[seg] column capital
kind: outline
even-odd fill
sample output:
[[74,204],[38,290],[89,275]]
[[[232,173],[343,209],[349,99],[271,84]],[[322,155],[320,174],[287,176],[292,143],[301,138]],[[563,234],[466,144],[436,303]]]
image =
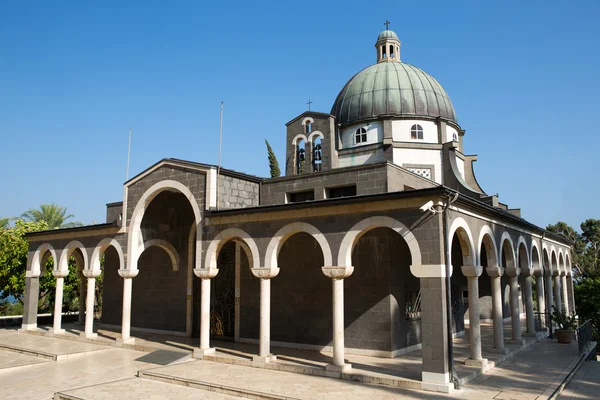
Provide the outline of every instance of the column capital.
[[461,269],[462,273],[467,277],[473,277],[475,278],[481,276],[481,275],[483,271],[483,267],[481,266],[462,266]]
[[322,269],[324,275],[332,279],[343,279],[348,277],[352,274],[354,270],[354,266],[323,266]]
[[504,269],[500,267],[494,266],[496,267],[487,267],[486,269],[486,273],[491,277],[502,277],[500,276],[504,275]]
[[551,270],[550,272],[552,273],[550,274],[552,277],[556,277],[560,275],[560,272],[557,270]]
[[212,267],[210,268],[201,268],[195,269],[193,270],[195,275],[200,278],[204,280],[205,279],[211,279],[215,277],[218,273],[219,272],[218,268]]
[[270,279],[275,277],[279,274],[280,270],[280,268],[261,267],[257,267],[251,269],[252,274],[256,277],[262,279]]
[[[446,278],[446,264],[433,264],[427,265],[423,264],[419,265],[416,265],[411,265],[410,270],[413,275],[418,278]],[[452,266],[451,269],[452,272]]]
[[505,268],[505,272],[507,276],[512,277],[517,277],[519,276],[521,272],[521,268],[517,268],[513,267],[514,268]]
[[138,269],[132,270],[134,269],[129,269],[123,268],[125,269],[119,269],[118,272],[121,277],[125,279],[130,279],[135,277],[138,275],[139,271]]
[[539,268],[537,269],[533,269],[533,275],[537,277],[541,277],[544,276],[544,272],[543,269]]
[[67,270],[53,270],[52,273],[56,278],[64,278],[68,275],[69,271]]
[[560,272],[559,270],[560,276],[566,276],[566,272],[565,270],[561,270]]
[[40,274],[40,273],[41,272],[37,271],[26,270],[26,278],[39,278]]
[[89,279],[94,279],[98,277],[101,273],[102,272],[98,269],[99,270],[87,269],[83,269],[82,272],[85,277]]

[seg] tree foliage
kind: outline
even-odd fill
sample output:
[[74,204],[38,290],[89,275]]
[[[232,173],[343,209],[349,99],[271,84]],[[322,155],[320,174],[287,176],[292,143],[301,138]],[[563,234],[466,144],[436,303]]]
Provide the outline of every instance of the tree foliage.
[[23,213],[21,217],[27,221],[34,222],[39,222],[43,221],[47,223],[49,229],[67,228],[79,226],[83,225],[79,222],[65,222],[69,219],[73,218],[73,214],[67,214],[67,208],[53,204],[44,204],[40,205],[39,209],[30,209]]
[[584,278],[575,285],[574,289],[575,293],[576,309],[581,321],[591,320],[593,328],[593,335],[596,341],[600,338],[600,278]]
[[10,218],[0,218],[0,229],[4,229],[8,228],[8,225],[10,221]]
[[267,145],[268,157],[269,165],[271,178],[278,177],[281,175],[281,174],[278,161],[268,141],[265,138],[266,147]]

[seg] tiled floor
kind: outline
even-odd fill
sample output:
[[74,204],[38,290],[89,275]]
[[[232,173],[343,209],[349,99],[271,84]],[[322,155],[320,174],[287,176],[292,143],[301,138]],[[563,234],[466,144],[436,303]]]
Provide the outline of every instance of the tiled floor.
[[596,361],[591,361],[585,363],[575,375],[571,382],[567,386],[559,398],[562,400],[595,400],[600,398],[600,362]]
[[7,369],[9,369],[27,366],[35,364],[39,364],[43,363],[50,362],[49,360],[30,355],[7,351],[0,350],[0,371]]

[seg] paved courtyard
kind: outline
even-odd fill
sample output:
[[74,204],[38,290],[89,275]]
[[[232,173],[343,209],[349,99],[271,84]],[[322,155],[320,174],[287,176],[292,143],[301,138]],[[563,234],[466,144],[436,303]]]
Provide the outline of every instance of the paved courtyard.
[[[423,399],[541,399],[549,397],[579,362],[576,345],[559,345],[549,340],[542,340],[472,381],[461,390],[445,395],[383,385],[366,384],[343,380],[208,361],[192,360],[186,353],[163,350],[151,353],[90,344],[77,341],[18,333],[13,330],[0,330],[0,346],[8,342],[12,346],[46,353],[67,351],[72,356],[55,361],[7,350],[0,351],[0,389],[4,399],[49,399],[58,391],[67,399],[178,399],[197,398],[204,399],[263,398],[317,399]],[[586,362],[566,391],[578,389],[589,397],[572,394],[570,398],[600,398],[599,369],[588,370]],[[592,384],[589,378],[596,380]]]

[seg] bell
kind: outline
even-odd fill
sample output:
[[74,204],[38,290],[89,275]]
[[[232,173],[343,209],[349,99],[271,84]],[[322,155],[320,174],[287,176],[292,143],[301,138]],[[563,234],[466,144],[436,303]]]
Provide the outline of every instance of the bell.
[[304,149],[300,149],[298,152],[298,157],[299,161],[305,161],[305,151]]

